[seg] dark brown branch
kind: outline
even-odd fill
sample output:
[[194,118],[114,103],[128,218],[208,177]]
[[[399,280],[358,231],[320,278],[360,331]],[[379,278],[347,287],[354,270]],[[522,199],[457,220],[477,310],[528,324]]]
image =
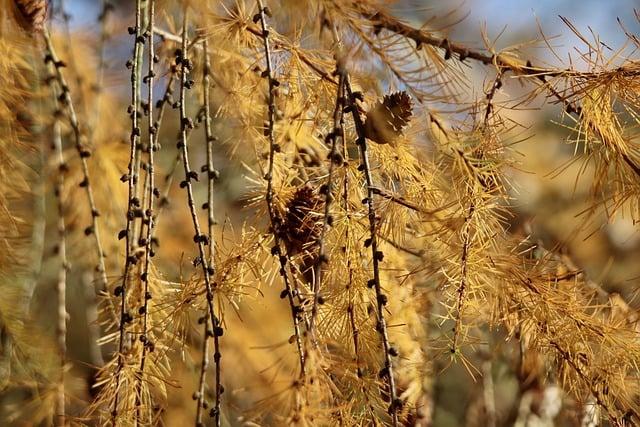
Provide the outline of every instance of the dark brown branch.
[[382,292],[380,273],[380,263],[383,257],[383,252],[379,250],[377,234],[377,217],[374,199],[375,193],[373,179],[367,148],[364,125],[358,109],[348,76],[345,76],[345,87],[347,96],[348,108],[352,114],[357,134],[357,144],[360,154],[361,163],[360,168],[366,181],[367,193],[366,203],[368,208],[369,230],[369,239],[368,243],[371,247],[373,268],[373,286],[376,294],[377,308],[377,329],[381,337],[384,355],[384,366],[381,375],[386,378],[389,388],[390,403],[389,410],[394,427],[398,425],[398,412],[402,406],[402,401],[398,398],[396,388],[391,357],[391,348],[385,316],[385,306],[388,298]]
[[268,82],[268,119],[265,131],[269,142],[269,157],[268,170],[264,178],[267,182],[266,200],[268,213],[274,240],[272,254],[278,257],[280,265],[280,271],[285,287],[285,292],[290,306],[301,371],[300,376],[305,377],[305,358],[300,329],[299,309],[294,300],[294,291],[287,273],[287,268],[290,261],[286,247],[283,251],[279,236],[281,225],[275,209],[274,203],[273,175],[274,171],[275,155],[278,148],[276,142],[274,133],[276,109],[275,97],[276,83],[274,76],[268,27],[266,22],[265,9],[261,0],[257,0],[258,14],[262,29],[260,36],[263,40],[266,68],[264,75]]

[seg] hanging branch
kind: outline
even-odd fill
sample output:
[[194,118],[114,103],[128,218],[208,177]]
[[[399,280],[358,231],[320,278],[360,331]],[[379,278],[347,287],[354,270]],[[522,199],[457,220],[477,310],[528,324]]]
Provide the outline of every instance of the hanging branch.
[[270,10],[263,6],[262,0],[257,0],[258,12],[253,20],[260,21],[262,30],[261,35],[263,41],[266,69],[262,74],[264,78],[268,79],[268,119],[265,133],[270,143],[268,170],[264,178],[267,182],[266,200],[269,218],[274,239],[274,245],[272,249],[272,254],[278,257],[280,265],[279,272],[283,279],[285,290],[281,293],[282,297],[287,297],[290,305],[296,342],[301,370],[301,378],[306,376],[305,359],[300,329],[300,308],[296,306],[293,289],[287,271],[289,258],[286,247],[283,254],[280,236],[281,221],[277,215],[274,203],[273,175],[274,171],[275,155],[280,148],[276,142],[274,133],[276,108],[275,101],[275,91],[278,83],[274,76],[272,62],[269,32],[265,16],[271,16]]
[[337,65],[336,73],[339,77],[338,87],[336,93],[336,103],[333,116],[333,129],[326,138],[326,142],[330,142],[330,151],[328,156],[329,166],[327,180],[321,190],[325,197],[324,213],[322,227],[317,241],[318,249],[318,255],[314,267],[314,278],[313,289],[314,297],[312,309],[312,313],[309,327],[311,334],[313,334],[321,293],[323,265],[329,262],[325,247],[326,234],[333,221],[331,214],[331,204],[333,200],[333,190],[334,170],[336,166],[342,165],[344,158],[337,152],[338,140],[344,140],[344,131],[342,127],[344,104],[344,79],[345,71],[342,67],[342,61],[338,60]]
[[[476,207],[474,199],[475,195],[472,185],[468,185],[467,195],[471,200],[467,206],[464,221],[461,228],[462,247],[460,265],[460,278],[458,282],[457,292],[458,296],[456,306],[454,333],[452,342],[452,346],[450,350],[452,355],[456,354],[458,350],[458,344],[462,327],[462,318],[465,306],[466,298],[468,287],[468,258],[471,247],[471,222],[476,212]],[[499,69],[497,74],[486,97],[486,106],[484,111],[482,127],[482,133],[487,132],[490,128],[489,120],[492,112],[494,111],[494,98],[497,91],[502,85],[502,73]],[[476,150],[475,156],[479,162],[483,160],[483,150],[480,148]]]
[[98,218],[100,214],[97,208],[92,187],[90,183],[87,159],[91,156],[91,152],[86,148],[82,141],[82,135],[79,122],[76,113],[74,105],[71,98],[69,86],[61,69],[65,67],[65,63],[59,59],[54,48],[49,32],[46,29],[43,33],[47,52],[45,59],[46,64],[51,63],[55,70],[55,76],[61,91],[58,100],[67,113],[69,122],[73,131],[74,143],[75,148],[80,158],[83,178],[79,185],[85,189],[91,213],[92,221],[91,225],[84,230],[85,236],[93,235],[98,257],[98,264],[96,268],[98,275],[99,281],[96,285],[96,291],[106,290],[107,284],[107,277],[104,259],[105,255],[100,235],[99,223]]
[[[377,223],[380,219],[376,213],[374,198],[376,193],[367,150],[366,131],[356,101],[362,94],[353,92],[348,72],[344,71],[343,81],[347,106],[344,111],[352,114],[357,137],[356,142],[360,156],[361,165],[357,168],[364,174],[367,190],[367,196],[363,201],[368,207],[369,237],[365,242],[365,247],[371,247],[372,259],[373,278],[368,281],[367,286],[375,289],[377,308],[377,322],[376,329],[380,335],[383,347],[384,359],[384,366],[378,375],[382,378],[386,377],[389,390],[389,397],[390,403],[388,411],[391,416],[394,427],[398,425],[398,412],[403,406],[402,400],[398,398],[392,364],[392,355],[397,355],[397,351],[391,346],[384,311],[389,298],[382,291],[380,276],[380,263],[385,256],[378,248]],[[340,48],[342,44],[335,25],[330,25],[333,41],[336,47]],[[350,316],[353,320],[353,307],[351,305]],[[348,195],[345,183],[345,199]],[[352,328],[356,328],[355,323],[352,319]],[[354,341],[357,339],[354,329]]]
[[374,201],[373,180],[366,142],[364,125],[357,107],[355,103],[357,95],[352,90],[348,75],[346,74],[344,83],[346,91],[348,104],[347,108],[352,114],[357,135],[356,144],[359,150],[361,162],[360,169],[364,176],[367,187],[367,196],[365,200],[368,210],[369,227],[370,235],[365,244],[371,247],[373,267],[373,276],[368,285],[374,288],[376,295],[378,320],[376,328],[381,337],[384,355],[384,366],[380,373],[380,377],[386,377],[389,388],[390,402],[389,411],[394,426],[398,426],[398,411],[402,406],[402,400],[397,397],[392,361],[392,355],[395,351],[390,344],[387,326],[384,313],[387,297],[382,291],[379,265],[383,258],[383,252],[378,249],[377,226],[378,217],[376,213]]
[[[208,237],[209,241],[208,262],[211,269],[215,272],[215,240],[212,227],[216,224],[213,207],[214,183],[220,173],[213,167],[213,143],[218,139],[213,135],[210,105],[211,65],[210,60],[208,39],[204,38],[203,45],[204,68],[203,75],[203,96],[206,148],[207,154],[207,164],[202,167],[202,172],[207,173],[207,202],[202,206],[207,209],[208,223]],[[204,322],[205,328],[198,393],[198,402],[196,420],[197,425],[201,423],[203,405],[201,401],[204,397],[206,378],[206,373],[209,363],[209,342],[210,334],[206,333],[209,329],[208,317]],[[216,401],[211,413],[215,420],[215,425],[220,427],[221,379],[221,373],[219,336],[214,333],[215,392]]]
[[[57,314],[56,333],[60,360],[59,367],[60,371],[56,394],[54,418],[55,426],[65,426],[65,369],[67,348],[66,337],[67,330],[66,289],[68,263],[66,253],[66,230],[64,214],[64,207],[62,198],[65,182],[65,177],[68,167],[65,161],[62,147],[61,124],[58,117],[60,113],[56,112],[56,118],[53,125],[53,153],[57,158],[54,194],[56,198],[58,215],[57,222],[58,242],[56,246],[56,252],[59,258],[58,275],[56,286],[57,303]],[[56,100],[58,99],[59,91],[55,88],[53,92]]]
[[[198,173],[192,170],[189,163],[188,142],[189,131],[194,127],[193,120],[187,116],[186,105],[186,91],[194,85],[187,77],[193,66],[188,57],[187,30],[188,16],[187,5],[183,12],[182,39],[182,47],[177,53],[177,62],[180,66],[180,100],[179,98],[181,139],[177,148],[182,150],[182,157],[185,175],[185,180],[181,182],[180,187],[187,190],[189,208],[195,233],[194,240],[198,247],[199,255],[197,261],[202,267],[206,290],[206,295],[208,312],[205,316],[205,323],[208,324],[206,335],[217,337],[223,336],[223,328],[214,311],[214,291],[210,281],[215,272],[208,259],[205,249],[205,245],[209,244],[209,237],[202,233],[197,215],[191,180],[198,180]],[[204,393],[197,393],[198,406],[202,406],[204,402]],[[215,356],[216,364],[220,363],[221,356],[218,351]],[[220,425],[220,413],[215,414],[216,425]],[[217,396],[222,390],[221,386],[217,384]],[[216,402],[217,408],[221,404]]]
[[149,290],[150,258],[154,256],[152,247],[155,222],[154,217],[154,199],[160,195],[159,191],[155,185],[154,154],[158,149],[157,142],[158,129],[154,117],[154,95],[155,71],[154,66],[158,59],[155,53],[154,44],[155,8],[155,0],[149,0],[148,7],[148,21],[149,29],[146,33],[148,46],[147,51],[148,73],[143,79],[148,86],[147,106],[149,143],[147,147],[148,161],[146,168],[148,179],[146,202],[143,225],[146,223],[146,236],[138,243],[144,246],[144,271],[141,276],[141,280],[144,284],[143,299],[143,304],[140,310],[143,316],[142,325],[142,331],[139,339],[143,346],[140,362],[139,374],[137,380],[136,409],[138,413],[137,420],[140,420],[142,383],[144,379],[144,371],[148,351],[153,344],[148,335],[148,322],[149,302],[152,296]]
[[112,425],[117,420],[118,408],[120,377],[125,361],[124,348],[126,325],[133,320],[132,315],[127,310],[126,298],[128,293],[128,285],[130,269],[137,264],[138,259],[133,253],[133,241],[135,234],[133,227],[136,211],[140,209],[140,201],[137,197],[137,190],[138,176],[135,168],[137,148],[141,134],[139,123],[140,114],[138,110],[140,89],[139,88],[140,83],[138,77],[141,64],[143,46],[145,41],[142,28],[142,0],[136,0],[135,27],[129,27],[129,33],[135,36],[133,58],[129,63],[131,70],[131,95],[132,101],[128,111],[131,119],[130,148],[128,170],[128,174],[122,177],[128,182],[128,198],[126,220],[126,228],[119,233],[119,238],[125,238],[125,263],[122,284],[114,290],[115,295],[121,297],[120,315],[119,322],[118,361],[115,376],[115,391],[112,412]]

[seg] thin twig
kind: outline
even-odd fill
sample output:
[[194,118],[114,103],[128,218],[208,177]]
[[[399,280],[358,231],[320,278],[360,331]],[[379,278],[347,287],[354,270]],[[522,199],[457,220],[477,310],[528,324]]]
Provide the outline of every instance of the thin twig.
[[284,282],[286,295],[290,306],[301,371],[301,377],[306,377],[305,358],[300,329],[300,309],[295,305],[293,290],[287,271],[289,260],[288,252],[283,253],[279,235],[281,226],[281,222],[277,215],[274,205],[274,195],[273,180],[275,157],[278,148],[274,135],[276,107],[275,99],[276,81],[274,76],[268,27],[266,21],[266,11],[261,0],[257,0],[258,14],[262,29],[261,36],[263,41],[266,69],[263,75],[268,79],[268,122],[265,131],[270,144],[268,171],[264,178],[267,182],[266,201],[274,240],[273,255],[278,256],[280,265],[280,273]]
[[315,323],[317,315],[319,302],[321,295],[323,264],[330,262],[326,253],[325,246],[326,235],[333,220],[331,213],[331,204],[333,200],[333,190],[334,170],[337,165],[342,165],[343,161],[343,157],[337,152],[338,141],[344,139],[344,131],[341,125],[344,107],[344,76],[345,70],[341,68],[341,61],[338,59],[337,64],[338,69],[336,71],[339,76],[339,81],[336,93],[336,102],[333,117],[333,129],[325,139],[330,142],[330,149],[328,157],[329,165],[327,180],[323,188],[323,193],[325,197],[325,201],[322,227],[317,241],[318,249],[318,253],[314,268],[314,278],[313,289],[314,297],[309,331],[313,335]]
[[135,212],[140,206],[140,202],[136,195],[138,178],[135,168],[137,147],[141,134],[139,123],[139,113],[138,109],[139,101],[139,69],[141,65],[141,53],[143,48],[144,40],[142,29],[142,0],[136,0],[135,28],[130,33],[135,36],[133,57],[131,67],[131,97],[132,101],[129,110],[131,121],[130,148],[127,179],[128,185],[128,198],[126,218],[126,230],[120,232],[120,237],[125,237],[125,263],[122,284],[116,288],[115,293],[121,296],[120,316],[119,323],[118,360],[115,376],[115,391],[111,417],[111,421],[114,426],[118,413],[118,408],[120,377],[125,362],[124,347],[126,324],[132,322],[132,315],[128,313],[126,300],[128,292],[128,285],[130,269],[137,264],[138,259],[133,253],[133,240],[135,236],[133,225],[135,218]]
[[100,280],[97,284],[96,288],[100,291],[105,290],[107,285],[107,278],[104,260],[105,255],[100,236],[98,216],[99,218],[100,214],[96,205],[92,187],[90,183],[87,160],[91,155],[90,151],[86,148],[82,142],[82,135],[77,115],[71,98],[69,86],[66,81],[61,69],[66,65],[58,57],[54,48],[50,35],[48,31],[44,31],[43,35],[46,43],[47,55],[45,59],[47,63],[51,62],[54,66],[55,70],[55,76],[62,92],[57,99],[66,110],[70,124],[73,131],[75,148],[80,158],[82,167],[83,179],[79,185],[85,189],[91,212],[92,224],[84,230],[86,235],[94,235],[95,244],[98,257],[98,265],[96,268]]
[[146,225],[146,237],[139,243],[144,245],[144,271],[140,279],[144,282],[142,313],[142,332],[140,336],[140,341],[143,346],[140,362],[139,375],[137,379],[136,408],[137,414],[136,422],[140,422],[142,386],[147,353],[153,344],[148,333],[148,324],[149,302],[152,297],[149,288],[151,258],[154,254],[152,248],[155,222],[154,217],[154,198],[159,197],[159,192],[155,185],[154,153],[158,150],[157,139],[158,131],[154,119],[154,101],[155,65],[157,59],[155,54],[153,29],[155,24],[155,0],[149,0],[148,7],[148,22],[149,30],[146,34],[148,46],[147,51],[148,73],[144,78],[148,86],[148,133],[149,143],[147,148],[148,156],[148,162],[146,166],[148,181],[146,199],[147,204],[144,214]]
[[391,356],[392,351],[384,312],[387,298],[382,291],[380,275],[380,263],[383,257],[383,252],[378,249],[377,228],[377,216],[374,202],[373,179],[367,148],[364,125],[358,109],[355,103],[356,98],[352,90],[348,75],[345,78],[345,85],[347,96],[348,108],[352,114],[357,135],[356,143],[359,150],[361,162],[360,168],[365,178],[367,189],[367,195],[366,202],[368,210],[369,230],[369,237],[367,244],[371,247],[373,268],[373,275],[372,284],[375,290],[377,305],[377,324],[376,328],[381,337],[384,355],[384,367],[380,377],[386,377],[388,383],[390,400],[389,412],[394,426],[398,426],[398,410],[402,407],[402,402],[397,396]]
[[[203,76],[203,96],[205,131],[207,154],[207,163],[201,170],[207,174],[207,199],[206,206],[208,217],[208,228],[209,248],[208,259],[209,265],[215,272],[215,240],[212,227],[216,224],[213,207],[214,182],[219,173],[213,167],[213,143],[218,139],[214,137],[212,129],[210,105],[211,66],[208,39],[205,38],[203,42],[204,69]],[[198,394],[196,423],[201,424],[202,414],[206,373],[209,362],[209,340],[210,336],[207,332],[209,328],[209,319],[205,318],[205,328]],[[215,377],[215,406],[212,411],[216,426],[220,426],[221,380],[221,365],[220,361],[221,355],[218,336],[214,334],[214,361],[216,370]]]
[[[180,66],[180,118],[181,140],[177,147],[181,149],[185,176],[185,180],[180,184],[181,188],[186,188],[189,208],[195,233],[194,240],[198,247],[199,255],[198,262],[202,267],[205,285],[208,312],[205,316],[205,323],[210,325],[205,334],[220,337],[223,333],[223,327],[215,314],[214,305],[214,290],[211,284],[211,278],[216,272],[210,263],[205,250],[205,245],[209,243],[209,237],[202,233],[197,215],[191,180],[198,180],[198,173],[192,170],[189,163],[188,142],[189,130],[194,128],[193,120],[187,117],[186,101],[187,86],[191,86],[188,82],[188,73],[192,68],[192,64],[188,57],[187,32],[188,14],[187,5],[183,11],[182,36],[182,43],[177,62]],[[201,407],[204,400],[204,392],[196,397]],[[217,426],[220,422],[219,412],[215,417]],[[221,356],[217,354],[217,364]],[[222,390],[219,385],[217,390]]]
[[[66,293],[66,287],[68,264],[66,253],[66,232],[63,202],[62,198],[65,182],[65,177],[68,167],[65,161],[62,147],[61,126],[60,120],[56,118],[53,127],[53,143],[54,155],[58,158],[55,173],[55,193],[57,204],[57,223],[58,241],[56,249],[59,260],[58,275],[56,286],[57,303],[57,314],[56,333],[60,360],[59,367],[59,378],[56,392],[55,411],[55,426],[65,426],[65,369],[67,348],[66,339],[67,328]],[[55,99],[59,96],[58,91],[54,90]]]

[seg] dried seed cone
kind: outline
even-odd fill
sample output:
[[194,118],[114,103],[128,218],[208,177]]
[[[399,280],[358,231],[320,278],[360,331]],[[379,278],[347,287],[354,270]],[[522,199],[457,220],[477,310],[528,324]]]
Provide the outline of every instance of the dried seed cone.
[[401,135],[403,128],[407,126],[412,116],[412,103],[411,98],[406,92],[402,91],[387,95],[385,95],[383,101],[380,102],[367,113],[365,124],[365,136],[369,139],[380,144],[393,144],[396,139]]
[[307,250],[309,246],[315,244],[320,233],[322,225],[319,221],[320,216],[319,213],[323,205],[323,201],[312,187],[308,185],[304,185],[297,189],[293,197],[287,205],[287,210],[281,231],[283,238],[288,246],[289,252],[294,253],[299,253]]
[[15,13],[16,19],[20,26],[28,32],[40,32],[44,30],[44,26],[47,18],[48,4],[48,0],[13,0],[16,9]]

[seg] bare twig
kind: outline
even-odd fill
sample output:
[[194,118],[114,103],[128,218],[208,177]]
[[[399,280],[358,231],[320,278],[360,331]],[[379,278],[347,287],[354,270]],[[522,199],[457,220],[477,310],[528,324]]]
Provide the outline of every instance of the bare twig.
[[[59,260],[58,275],[56,286],[57,303],[57,314],[56,333],[60,360],[59,369],[59,378],[56,392],[55,411],[55,426],[65,426],[65,370],[67,346],[66,341],[67,323],[66,298],[66,288],[68,264],[66,253],[66,232],[63,201],[62,196],[65,183],[65,174],[68,168],[65,161],[62,147],[61,126],[60,120],[56,118],[53,127],[53,144],[54,154],[57,158],[57,167],[55,173],[55,193],[57,204],[57,211],[58,215],[57,222],[58,242],[56,248]],[[59,90],[54,90],[55,99],[59,96]]]
[[115,391],[111,417],[111,421],[114,426],[118,413],[118,407],[120,379],[120,375],[125,363],[124,346],[126,325],[132,321],[132,316],[127,310],[127,298],[130,269],[137,264],[138,259],[133,253],[132,249],[134,244],[135,232],[133,228],[136,210],[140,208],[140,202],[138,198],[136,189],[138,180],[137,172],[135,168],[137,147],[141,134],[141,129],[139,125],[139,114],[138,107],[140,102],[139,75],[139,69],[141,65],[141,58],[144,42],[142,26],[142,0],[136,0],[136,7],[135,26],[130,32],[135,36],[133,57],[131,64],[131,94],[132,102],[128,109],[131,119],[130,150],[129,155],[128,173],[126,177],[128,184],[128,198],[126,220],[126,229],[120,232],[120,237],[125,237],[125,263],[122,284],[116,288],[115,293],[121,296],[120,316],[119,323],[118,360],[115,376]]
[[[205,245],[209,244],[209,237],[202,233],[197,215],[191,180],[198,180],[198,173],[192,170],[189,163],[188,142],[188,132],[194,127],[193,120],[187,117],[186,106],[186,100],[187,86],[191,86],[188,82],[188,74],[192,67],[192,63],[188,58],[187,31],[188,13],[186,5],[183,12],[182,39],[181,48],[177,62],[180,66],[180,120],[181,138],[178,148],[182,150],[182,155],[185,177],[180,186],[187,190],[189,208],[195,233],[194,240],[198,247],[199,255],[198,262],[202,267],[205,286],[208,312],[205,316],[205,323],[209,324],[206,334],[219,337],[223,335],[223,327],[215,314],[214,305],[214,290],[211,284],[211,278],[215,273],[214,268],[210,265],[205,249]],[[199,406],[203,405],[204,393],[198,395]],[[215,417],[216,425],[220,425],[220,418],[219,413]],[[218,363],[221,356],[216,354]]]
[[146,166],[148,181],[147,205],[144,214],[146,225],[146,237],[139,243],[144,245],[144,271],[141,277],[144,286],[142,312],[142,332],[140,336],[140,341],[143,345],[140,363],[139,375],[137,379],[136,410],[138,412],[137,421],[140,421],[141,402],[140,398],[148,349],[153,345],[151,338],[148,334],[148,324],[149,302],[152,296],[149,290],[150,258],[154,255],[152,250],[155,221],[154,214],[154,198],[159,196],[159,192],[155,185],[154,153],[158,150],[157,141],[158,130],[154,118],[154,101],[155,65],[157,59],[155,54],[153,29],[155,24],[155,0],[149,0],[148,7],[148,21],[149,29],[146,33],[148,46],[147,51],[148,73],[144,78],[148,86],[148,132],[149,143],[147,148],[148,154],[148,162]]
[[261,0],[257,0],[258,9],[258,16],[262,27],[261,35],[263,42],[265,57],[266,69],[263,74],[268,80],[268,119],[265,131],[270,144],[268,169],[265,179],[267,183],[266,202],[274,240],[273,255],[278,256],[280,264],[280,273],[284,282],[286,295],[290,306],[301,371],[300,376],[305,377],[305,358],[300,329],[300,320],[299,316],[300,310],[295,304],[293,290],[287,271],[287,267],[289,263],[289,257],[285,248],[283,253],[279,235],[281,226],[281,222],[277,215],[273,202],[274,198],[273,179],[275,155],[278,148],[274,133],[276,109],[275,99],[276,81],[274,76],[268,27],[266,21],[267,10]]
[[[323,192],[325,199],[324,212],[322,226],[318,240],[318,255],[314,267],[314,287],[313,285],[314,298],[310,323],[310,333],[313,334],[316,319],[318,311],[319,301],[321,297],[322,277],[323,264],[328,263],[329,261],[325,248],[326,235],[333,220],[331,213],[331,204],[333,200],[333,190],[334,170],[337,165],[342,165],[343,161],[343,157],[337,152],[338,141],[344,139],[344,131],[341,124],[344,107],[344,69],[339,68],[336,70],[339,77],[339,81],[336,93],[336,102],[333,117],[333,129],[325,139],[330,142],[330,149],[328,157],[329,165],[327,180],[323,188]],[[339,59],[336,66],[341,67],[342,62]]]
[[[208,217],[208,235],[209,241],[208,262],[210,267],[215,270],[215,240],[212,227],[216,224],[213,207],[214,182],[219,173],[213,166],[213,143],[218,139],[213,136],[210,106],[211,64],[210,60],[208,38],[203,41],[204,68],[203,77],[203,96],[205,131],[207,154],[207,163],[201,170],[207,174],[207,199],[206,206]],[[199,385],[198,393],[196,423],[201,423],[205,383],[206,383],[206,372],[209,362],[209,340],[210,336],[207,332],[209,328],[209,318],[204,321],[205,328]],[[221,355],[218,336],[214,333],[214,361],[216,370],[215,377],[215,406],[212,412],[214,416],[216,426],[220,426],[221,380],[221,365],[220,361]]]

